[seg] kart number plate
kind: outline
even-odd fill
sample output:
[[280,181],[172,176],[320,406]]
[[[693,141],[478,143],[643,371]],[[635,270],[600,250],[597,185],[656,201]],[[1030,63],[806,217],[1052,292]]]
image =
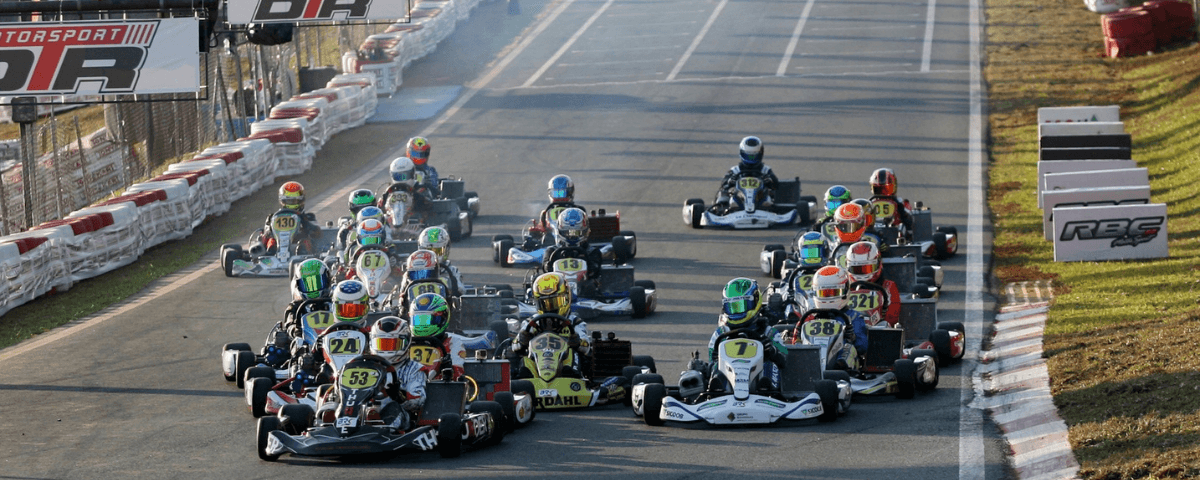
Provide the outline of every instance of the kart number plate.
[[800,275],[796,277],[795,283],[794,287],[798,290],[812,292],[813,275],[809,274],[804,275]]
[[828,319],[814,319],[806,323],[804,327],[805,333],[811,337],[829,337],[834,335],[840,333],[841,325],[837,321]]
[[761,184],[761,179],[754,177],[743,177],[738,182],[738,188],[743,189],[755,189],[760,188]]
[[341,417],[336,420],[336,427],[340,428],[343,427],[353,427],[357,425],[357,417]]
[[368,368],[348,368],[343,371],[340,377],[340,384],[345,387],[355,389],[363,389],[372,387],[376,385],[380,378],[379,371]]
[[848,303],[849,307],[855,310],[866,313],[871,312],[880,307],[881,303],[878,297],[878,293],[873,291],[860,291],[851,294],[848,299]]
[[567,276],[570,277],[576,274],[587,271],[587,264],[579,259],[573,258],[564,258],[554,262],[552,269],[556,272],[562,273]]
[[893,223],[893,216],[896,212],[896,205],[892,202],[884,200],[873,201],[871,206],[873,215],[875,216],[876,223],[884,223],[889,224]]
[[329,327],[335,323],[332,313],[328,311],[316,311],[305,314],[303,317],[305,323],[308,327],[318,331],[318,332]]
[[738,339],[725,342],[723,344],[724,351],[726,356],[732,358],[752,358],[756,356],[759,344],[757,342],[745,339]]
[[550,398],[557,397],[558,393],[556,389],[552,389],[546,388],[548,389],[540,389],[537,396],[545,398]]
[[373,250],[364,252],[357,262],[359,269],[366,270],[375,270],[383,268],[390,268],[390,262],[385,253]]
[[441,360],[442,356],[441,350],[434,347],[426,346],[412,346],[410,349],[410,359],[427,366],[433,365]]
[[275,216],[272,220],[272,229],[276,232],[289,232],[295,230],[300,222],[297,215],[285,214]]

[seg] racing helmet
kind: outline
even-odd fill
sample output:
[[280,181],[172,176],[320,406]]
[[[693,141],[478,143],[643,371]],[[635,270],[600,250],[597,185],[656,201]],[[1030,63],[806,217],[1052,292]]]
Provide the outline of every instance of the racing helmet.
[[875,282],[880,278],[881,274],[880,252],[877,246],[871,242],[861,241],[851,245],[845,256],[846,268],[854,281],[871,282]]
[[863,198],[853,199],[852,203],[862,206],[864,214],[867,227],[874,225],[875,221],[874,210],[871,201]]
[[360,224],[369,219],[374,219],[382,222],[384,218],[384,214],[383,210],[375,206],[369,206],[361,209],[356,216],[356,223]]
[[748,136],[743,138],[739,146],[739,154],[741,159],[741,163],[744,168],[756,169],[761,166],[765,150],[761,138],[754,136]]
[[359,224],[356,236],[358,244],[362,246],[375,246],[384,244],[386,233],[383,223],[376,219],[368,218]]
[[437,256],[431,251],[422,249],[414,252],[407,258],[405,268],[405,276],[410,281],[438,279],[437,260]]
[[855,203],[847,203],[837,208],[834,217],[836,232],[840,242],[845,243],[852,243],[860,240],[867,227],[866,218],[866,214],[862,206]]
[[565,317],[569,315],[571,309],[572,295],[568,283],[563,275],[557,272],[549,272],[541,275],[535,279],[533,286],[533,295],[539,313],[554,313]]
[[749,278],[739,277],[728,282],[724,287],[723,294],[722,316],[725,324],[732,329],[748,326],[754,320],[762,305],[762,299],[758,286],[757,281]]
[[450,311],[447,301],[441,296],[434,293],[424,293],[413,299],[410,311],[412,332],[414,337],[435,337],[443,335],[446,331],[450,320]]
[[303,261],[296,267],[293,288],[297,299],[314,299],[328,297],[332,286],[332,275],[327,265],[314,257]]
[[869,183],[870,183],[872,194],[878,196],[895,196],[897,189],[897,180],[893,171],[889,168],[879,168],[871,174]]
[[447,264],[450,250],[450,239],[449,234],[446,229],[440,226],[434,226],[426,228],[420,232],[418,242],[418,248],[424,250],[428,250],[434,253],[439,263]]
[[384,358],[394,364],[399,364],[408,359],[409,347],[411,343],[411,333],[406,321],[396,316],[389,316],[378,319],[371,327],[370,334],[371,349],[374,354]]
[[370,189],[358,189],[351,192],[348,199],[348,207],[351,213],[355,215],[366,207],[371,206],[375,203],[375,195]]
[[336,285],[332,300],[335,318],[339,321],[355,322],[363,319],[367,312],[369,299],[365,285],[360,281],[351,279],[342,281]]
[[849,283],[849,276],[843,268],[835,266],[826,266],[818,270],[814,275],[812,284],[814,293],[813,298],[816,308],[841,310],[846,306],[848,297]]
[[427,163],[431,149],[431,145],[425,137],[413,137],[408,141],[407,148],[407,156],[416,166],[423,166]]
[[571,203],[574,199],[574,184],[570,177],[566,175],[561,174],[552,177],[548,183],[548,195],[551,202],[556,203]]
[[827,245],[823,235],[818,232],[813,231],[807,232],[796,239],[795,249],[800,266],[817,266],[825,263],[826,251]]
[[303,211],[305,197],[304,188],[299,182],[289,181],[283,184],[279,190],[279,202],[283,208],[299,211]]
[[569,246],[578,246],[588,238],[590,232],[587,216],[582,209],[576,208],[569,208],[564,210],[559,214],[556,226],[557,230],[557,235],[562,244]]
[[846,203],[850,202],[852,198],[850,191],[845,186],[839,185],[835,185],[827,189],[824,198],[827,216],[833,216],[837,208]]
[[393,183],[403,184],[411,187],[415,185],[416,179],[414,161],[406,157],[400,157],[393,160],[390,165],[389,170]]

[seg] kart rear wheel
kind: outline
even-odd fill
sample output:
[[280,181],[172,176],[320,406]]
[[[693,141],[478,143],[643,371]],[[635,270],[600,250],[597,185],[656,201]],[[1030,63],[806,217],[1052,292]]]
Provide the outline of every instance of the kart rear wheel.
[[257,357],[252,351],[239,351],[235,357],[234,366],[235,384],[237,388],[242,389],[245,387],[245,373],[257,363]]
[[933,361],[929,368],[933,368],[933,379],[927,382],[923,380],[919,374],[916,384],[917,390],[924,391],[929,391],[935,389],[939,382],[940,376],[940,364],[938,359],[938,355],[935,351],[926,349],[917,349],[912,351],[910,356],[914,361],[922,357],[928,357]]
[[632,237],[628,243],[629,247],[629,255],[628,255],[630,259],[635,258],[637,254],[637,242],[635,232],[627,230],[624,230],[619,232],[621,236]]
[[222,247],[220,255],[220,260],[224,274],[228,277],[233,277],[232,270],[233,265],[232,263],[238,256],[235,251],[229,248]]
[[826,379],[816,382],[815,391],[820,398],[824,412],[817,418],[821,422],[831,422],[836,420],[838,416],[838,411],[839,399],[837,382],[833,380]]
[[[246,343],[228,343],[223,346],[222,352],[231,351],[250,351],[251,347]],[[236,380],[236,371],[231,376],[231,374],[222,373],[226,381],[232,382]],[[225,367],[222,364],[222,369]],[[223,356],[222,361],[224,358],[224,354]]]
[[770,263],[770,273],[771,278],[778,279],[782,278],[783,265],[785,260],[787,259],[787,252],[783,250],[776,250],[771,252]]
[[[935,228],[935,232],[945,234],[947,238],[950,237],[955,237],[957,241],[958,235],[957,228],[952,226],[940,226]],[[947,252],[947,258],[956,255],[957,251],[957,242],[955,242],[955,245],[952,250],[948,249]]]
[[912,293],[916,294],[918,298],[932,298],[935,292],[930,284],[926,283],[923,278],[919,278],[917,282],[913,286],[913,291]]
[[936,357],[941,365],[948,365],[953,361],[953,357],[951,347],[951,336],[949,331],[944,329],[935,329],[930,333],[929,340],[932,344],[936,353]]
[[[929,265],[924,265],[919,268],[917,273],[917,277],[932,279],[937,278],[936,277],[936,272],[934,267]],[[933,284],[932,280],[929,283]]]
[[931,236],[934,244],[936,258],[941,259],[949,258],[953,254],[948,251],[948,242],[947,237],[944,233],[936,232]]
[[692,229],[697,229],[701,228],[701,220],[705,209],[703,199],[693,198],[688,200],[684,203],[686,207],[690,207],[688,221]]
[[661,419],[660,413],[666,393],[666,387],[662,384],[650,384],[645,387],[643,398],[643,418],[646,424],[650,426],[661,426],[665,424],[665,421]]
[[439,454],[444,458],[455,458],[461,455],[462,451],[462,440],[463,422],[462,418],[459,414],[451,413],[445,413],[439,417],[437,429],[437,445]]
[[641,287],[647,290],[656,290],[656,285],[654,281],[648,280],[636,280],[633,285]]
[[632,256],[630,253],[631,248],[624,236],[614,236],[611,240],[611,245],[614,261],[618,265],[626,263]]
[[633,355],[631,359],[633,365],[639,367],[645,367],[649,369],[651,373],[657,373],[656,368],[655,362],[652,356],[646,355]]
[[259,458],[266,461],[276,461],[280,455],[268,455],[266,450],[268,443],[269,434],[271,431],[280,430],[280,422],[278,418],[273,416],[258,418],[257,429],[257,450]]
[[277,416],[280,418],[286,432],[291,435],[301,435],[311,427],[315,416],[315,413],[312,407],[306,404],[290,404],[282,406]]
[[247,397],[252,415],[255,418],[262,417],[266,414],[265,409],[268,394],[273,385],[271,380],[260,378],[251,378],[246,385]]
[[951,331],[956,331],[960,333],[965,333],[965,328],[961,322],[938,322],[936,328]]
[[470,405],[469,410],[473,413],[488,413],[492,418],[493,426],[490,430],[488,439],[483,445],[492,446],[499,445],[503,440],[506,433],[510,428],[507,423],[502,405],[494,401],[476,401]]
[[823,372],[823,378],[827,380],[839,381],[843,381],[850,382],[850,376],[848,372],[841,370],[834,370],[830,369]]
[[631,317],[637,319],[644,318],[649,314],[648,307],[648,302],[645,289],[643,287],[635,286],[630,289],[629,296],[632,307]]
[[513,241],[510,239],[503,239],[495,243],[495,247],[498,255],[498,261],[501,267],[508,268],[512,267],[512,265],[509,261],[509,252],[513,247]]
[[496,422],[507,432],[513,432],[519,425],[519,420],[517,414],[515,403],[515,398],[512,392],[496,392],[493,396],[494,401],[501,407],[502,417]]
[[916,384],[916,366],[912,359],[896,359],[893,365],[893,372],[896,377],[897,385],[896,397],[899,399],[910,399],[915,396]]
[[647,374],[645,373],[641,373],[634,376],[631,382],[631,385],[646,384],[663,384],[665,383],[661,375],[654,373]]

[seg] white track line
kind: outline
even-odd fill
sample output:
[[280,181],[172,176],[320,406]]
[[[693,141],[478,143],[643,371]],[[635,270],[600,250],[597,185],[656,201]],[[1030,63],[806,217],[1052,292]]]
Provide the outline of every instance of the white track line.
[[927,10],[922,62],[921,67],[921,72],[929,72],[930,66],[935,21],[936,5],[936,0],[929,0]]
[[533,74],[522,86],[526,87],[530,86],[537,81],[539,77],[545,73],[560,57],[568,51],[571,47],[598,18],[613,4],[614,0],[607,0],[605,4],[600,7],[567,41],[564,45]]
[[696,49],[705,36],[729,0],[721,0],[710,16],[701,30],[672,70],[668,75],[666,79],[668,81],[674,80],[683,67],[686,62]]
[[803,30],[807,20],[815,4],[815,0],[808,0],[802,12],[799,20],[794,30],[791,38],[779,65],[777,69],[776,75],[781,77],[785,75],[789,64],[798,44],[800,36]]
[[966,265],[965,308],[966,352],[964,356],[961,394],[959,448],[959,478],[963,480],[983,480],[985,476],[985,454],[983,434],[983,410],[969,407],[978,390],[982,388],[979,383],[978,360],[984,327],[983,308],[984,275],[983,246],[984,197],[983,192],[983,151],[982,136],[984,127],[982,105],[985,92],[982,87],[980,44],[981,39],[980,14],[980,0],[969,0],[970,95],[968,191],[969,195],[968,229],[966,246],[969,252]]

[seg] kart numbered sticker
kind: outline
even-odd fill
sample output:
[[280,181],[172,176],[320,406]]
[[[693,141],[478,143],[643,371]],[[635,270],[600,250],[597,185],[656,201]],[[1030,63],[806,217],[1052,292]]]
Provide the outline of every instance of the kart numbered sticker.
[[547,389],[542,389],[538,390],[538,397],[549,398],[557,397],[558,393],[556,389],[545,388]]
[[387,267],[390,267],[390,262],[385,253],[378,251],[372,250],[370,251],[364,252],[357,262],[359,268],[366,270],[374,270]]
[[877,293],[873,291],[857,291],[849,295],[848,300],[848,306],[852,309],[865,313],[874,311],[881,306]]
[[297,227],[299,222],[297,215],[287,214],[275,216],[272,220],[272,229],[276,232],[289,232],[294,231]]
[[739,180],[737,185],[739,189],[744,189],[748,190],[760,188],[762,183],[760,179],[755,177],[744,177]]
[[739,339],[730,341],[723,343],[724,354],[728,357],[738,359],[752,358],[757,355],[758,343],[747,339]]
[[840,325],[837,321],[829,319],[816,319],[808,321],[804,326],[804,330],[807,335],[811,337],[829,337],[838,333]]
[[409,295],[411,299],[422,294],[429,293],[433,293],[445,296],[446,293],[444,285],[434,282],[420,282],[409,287]]
[[440,349],[429,346],[417,345],[410,348],[410,359],[426,366],[430,366],[435,364],[440,361],[443,355]]
[[576,258],[564,258],[554,262],[553,267],[553,271],[554,271],[569,275],[586,271],[587,267],[586,263]]
[[379,382],[380,376],[379,371],[371,368],[350,368],[343,371],[340,378],[340,383],[343,387],[355,389],[364,389],[373,387]]
[[872,213],[876,218],[876,223],[884,223],[891,224],[896,211],[896,206],[893,202],[885,200],[878,200],[871,203]]
[[799,290],[808,291],[812,291],[813,275],[811,274],[806,274],[798,276],[795,282]]
[[335,323],[333,314],[328,311],[315,311],[303,315],[302,320],[308,327],[319,332],[329,327]]
[[562,338],[554,335],[542,335],[533,340],[532,349],[547,351],[545,350],[553,351],[557,351],[565,347],[565,343]]
[[325,350],[330,355],[341,355],[356,356],[364,353],[366,344],[365,337],[361,332],[355,331],[337,331],[327,336],[324,343]]

